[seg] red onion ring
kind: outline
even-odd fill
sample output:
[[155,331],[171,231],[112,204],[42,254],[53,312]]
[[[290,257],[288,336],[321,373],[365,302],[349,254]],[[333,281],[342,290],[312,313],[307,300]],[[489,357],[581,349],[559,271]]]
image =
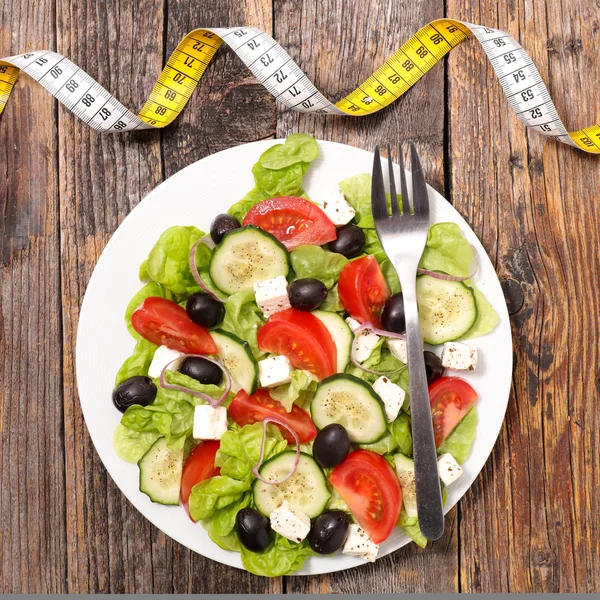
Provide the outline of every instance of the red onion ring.
[[211,250],[215,248],[216,246],[210,235],[206,235],[199,240],[199,241],[205,244]]
[[200,243],[206,243],[203,237],[195,243],[192,247],[189,254],[189,264],[190,270],[195,281],[202,290],[209,295],[218,302],[225,303],[227,299],[222,299],[216,294],[210,290],[202,280],[199,274],[196,263],[196,252],[197,248]]
[[160,384],[162,388],[183,392],[206,401],[210,405],[214,408],[219,407],[227,397],[231,389],[232,383],[232,378],[228,371],[220,361],[209,358],[203,355],[193,354],[184,354],[182,358],[195,357],[199,357],[217,365],[221,368],[226,378],[227,383],[224,391],[220,397],[216,399],[209,395],[181,385],[171,384],[166,381],[165,374],[171,364],[181,358],[181,356],[169,362],[162,370],[160,376]]
[[377,371],[367,368],[362,365],[355,359],[351,356],[351,361],[354,366],[368,373],[376,375],[390,375],[404,370],[408,367],[405,365],[403,366],[391,371]]
[[[282,420],[276,417],[268,416],[263,421],[263,433],[259,461],[251,470],[254,476],[263,483],[270,485],[277,485],[285,482],[296,472],[300,458],[300,441],[297,432]],[[264,459],[265,446],[267,433],[267,424],[270,422],[277,424],[286,428],[294,438],[296,443],[296,455],[294,465],[291,471],[286,477],[279,481],[271,481],[266,479],[259,474],[259,469],[263,463]]]
[[383,337],[398,339],[406,339],[406,334],[401,334],[380,329],[368,322],[359,325],[359,327],[354,331],[355,335],[364,331],[371,331],[374,333]]
[[468,280],[474,277],[478,270],[479,264],[477,252],[475,248],[471,245],[473,252],[473,260],[474,266],[472,271],[467,277],[447,275],[447,274],[420,268],[417,269],[418,273],[430,276],[437,279],[456,282],[460,282]]

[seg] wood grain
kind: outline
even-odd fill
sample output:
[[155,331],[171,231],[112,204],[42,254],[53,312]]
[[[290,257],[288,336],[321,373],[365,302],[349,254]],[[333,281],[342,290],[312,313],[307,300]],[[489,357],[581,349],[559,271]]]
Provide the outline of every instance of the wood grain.
[[[416,3],[406,0],[373,4],[349,3],[342,0],[287,0],[276,3],[275,36],[322,92],[335,101],[352,90],[388,58],[418,27],[443,14],[443,1]],[[277,137],[284,137],[295,132],[308,132],[321,139],[336,141],[372,150],[376,144],[412,139],[417,145],[430,183],[444,194],[444,118],[445,114],[444,71],[440,63],[401,100],[386,110],[369,117],[355,119],[303,114],[280,109],[278,120]],[[289,593],[351,593],[359,590],[373,592],[458,592],[458,541],[455,509],[448,516],[448,526],[443,538],[423,551],[413,544],[371,565],[327,576],[287,578],[286,586]]]
[[[3,383],[0,398],[0,590],[4,592],[65,592],[64,574],[66,569],[65,476],[63,453],[63,432],[60,285],[57,162],[57,121],[54,101],[40,86],[26,76],[21,76],[16,86],[20,101],[9,106],[0,123],[0,195],[1,215],[0,252],[0,376]],[[54,3],[44,0],[33,6],[28,1],[0,2],[0,55],[5,56],[32,48],[54,46]]]
[[[452,201],[472,226],[495,261],[500,277],[512,279],[523,290],[523,303],[512,318],[516,362],[512,394],[507,419],[499,441],[483,473],[461,503],[461,587],[469,591],[557,592],[598,590],[600,581],[600,551],[597,515],[600,503],[594,491],[598,486],[598,371],[598,312],[595,300],[600,290],[598,251],[600,170],[597,159],[527,132],[512,113],[486,60],[473,40],[453,52],[448,64],[450,117],[449,151]],[[479,7],[461,0],[448,1],[448,14],[473,22],[498,27],[512,34],[528,50],[549,87],[558,109],[572,129],[596,122],[600,109],[600,95],[595,84],[600,74],[593,41],[600,18],[598,3],[542,2],[479,3]]]

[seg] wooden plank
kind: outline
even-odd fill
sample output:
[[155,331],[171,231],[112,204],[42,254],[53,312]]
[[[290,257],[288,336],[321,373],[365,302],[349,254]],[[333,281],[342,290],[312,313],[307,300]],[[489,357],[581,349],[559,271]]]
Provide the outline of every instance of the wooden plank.
[[[481,50],[472,40],[453,52],[448,62],[450,139],[449,144],[451,200],[480,236],[509,292],[516,364],[508,415],[498,443],[481,476],[460,505],[461,590],[469,592],[580,592],[597,590],[600,582],[600,551],[597,519],[589,518],[600,510],[598,495],[598,428],[598,313],[595,300],[600,290],[597,245],[600,217],[595,201],[600,187],[600,170],[597,158],[527,133],[511,111]],[[516,1],[502,5],[488,0],[475,4],[458,0],[448,0],[447,15],[511,32],[531,54],[568,126],[576,128],[596,122],[600,111],[600,94],[595,83],[600,75],[594,39],[600,20],[598,4],[546,0]]]
[[[62,263],[62,298],[64,330],[64,420],[66,459],[67,583],[69,592],[150,592],[155,587],[161,591],[171,582],[154,582],[153,577],[170,558],[166,551],[153,553],[149,550],[162,543],[162,536],[127,502],[107,474],[92,445],[84,424],[76,388],[74,354],[79,309],[88,279],[105,244],[122,219],[162,178],[158,132],[100,136],[61,107],[59,113],[60,212]],[[105,2],[75,3],[62,0],[57,3],[57,49],[96,78],[126,105],[134,109],[142,106],[162,66],[161,34],[163,23],[163,10],[156,11],[156,3],[147,0],[120,3],[118,10]]]
[[[369,3],[348,3],[341,0],[285,0],[276,4],[275,23],[275,36],[321,90],[332,99],[336,100],[353,90],[422,25],[443,14],[443,1],[437,0],[417,3],[406,0],[391,3],[380,0]],[[411,139],[416,143],[429,181],[440,191],[444,193],[444,76],[443,65],[439,65],[393,106],[372,116],[356,119],[307,115],[280,109],[278,118],[277,137],[284,137],[294,132],[309,132],[318,138],[341,142],[371,150],[376,144]],[[458,590],[458,545],[456,513],[453,509],[447,520],[448,524],[444,538],[423,551],[413,544],[371,565],[327,576],[286,578],[286,589],[290,593],[422,592],[450,592]]]
[[[209,154],[232,146],[274,136],[276,118],[274,101],[265,89],[257,82],[239,59],[223,46],[211,64],[184,112],[173,125],[164,131],[162,149],[165,178]],[[165,538],[162,542],[169,553],[169,559],[163,566],[165,573],[155,579],[153,591],[171,591],[162,587],[161,579],[165,579],[174,591],[200,593],[265,593],[282,591],[282,579],[272,580],[256,577],[244,571],[235,570],[204,558]],[[167,4],[168,28],[166,35],[166,50],[167,56],[187,32],[197,27],[210,25],[223,27],[243,24],[258,27],[268,32],[272,30],[272,8],[270,0],[254,0],[244,3],[229,0],[204,6],[188,0],[169,0]],[[158,547],[153,549],[153,560],[157,559]]]
[[[3,383],[0,402],[0,593],[41,593],[65,591],[66,549],[64,489],[65,485],[61,391],[61,362],[62,340],[60,308],[58,197],[56,166],[56,115],[54,99],[29,77],[22,75],[0,123],[0,309],[0,376]],[[0,57],[54,45],[54,2],[50,0],[37,3],[15,0],[0,3]]]

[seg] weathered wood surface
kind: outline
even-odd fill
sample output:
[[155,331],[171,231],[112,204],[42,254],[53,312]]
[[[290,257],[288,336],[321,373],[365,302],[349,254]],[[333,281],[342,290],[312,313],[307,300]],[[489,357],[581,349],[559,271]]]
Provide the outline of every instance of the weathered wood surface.
[[[23,76],[0,124],[0,202],[2,206],[0,283],[2,392],[0,406],[0,592],[190,592],[593,591],[600,591],[599,470],[599,332],[597,299],[600,294],[599,230],[600,166],[598,159],[525,133],[511,112],[479,47],[468,40],[393,107],[366,119],[325,118],[281,111],[231,52],[221,51],[179,120],[165,131],[101,137],[77,121],[39,86]],[[498,443],[483,472],[459,506],[450,513],[445,538],[424,551],[411,546],[371,565],[325,577],[264,580],[196,556],[155,529],[128,503],[110,479],[92,447],[79,407],[74,372],[74,342],[79,308],[89,276],[107,240],[130,209],[166,177],[212,152],[237,144],[299,131],[369,149],[378,141],[415,139],[433,185],[450,199],[482,239],[504,282],[513,321],[516,364],[509,412]],[[141,107],[166,56],[184,33],[196,26],[250,24],[274,34],[323,91],[336,99],[365,77],[420,25],[444,13],[443,0],[354,3],[337,0],[258,0],[197,3],[185,0],[122,2],[118,6],[102,2],[3,0],[0,4],[0,56],[45,46],[71,57],[130,107]],[[534,58],[568,126],[575,128],[600,118],[600,66],[592,39],[600,29],[600,6],[594,1],[517,0],[504,4],[447,0],[446,15],[503,28],[521,41]],[[144,58],[133,60],[134,48]],[[115,77],[117,65],[126,75]]]

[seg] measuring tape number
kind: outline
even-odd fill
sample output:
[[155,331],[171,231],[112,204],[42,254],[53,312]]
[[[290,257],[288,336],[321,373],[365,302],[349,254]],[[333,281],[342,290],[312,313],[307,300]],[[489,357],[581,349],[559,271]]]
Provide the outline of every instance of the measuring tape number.
[[379,111],[399,98],[454,47],[472,34],[478,39],[490,61],[513,110],[526,126],[542,134],[590,153],[600,154],[600,124],[573,132],[567,131],[559,116],[542,79],[531,58],[514,38],[500,30],[450,19],[438,19],[423,27],[371,76],[347,96],[334,105],[317,89],[283,48],[270,36],[261,30],[249,27],[196,29],[185,36],[170,57],[142,110],[136,115],[130,111],[88,74],[66,58],[52,51],[37,51],[0,59],[0,115],[5,107],[20,70],[34,78],[71,111],[91,127],[102,132],[117,132],[166,127],[180,114],[220,45],[224,42],[236,53],[265,88],[280,102],[291,109],[303,112],[358,116],[363,116]]

